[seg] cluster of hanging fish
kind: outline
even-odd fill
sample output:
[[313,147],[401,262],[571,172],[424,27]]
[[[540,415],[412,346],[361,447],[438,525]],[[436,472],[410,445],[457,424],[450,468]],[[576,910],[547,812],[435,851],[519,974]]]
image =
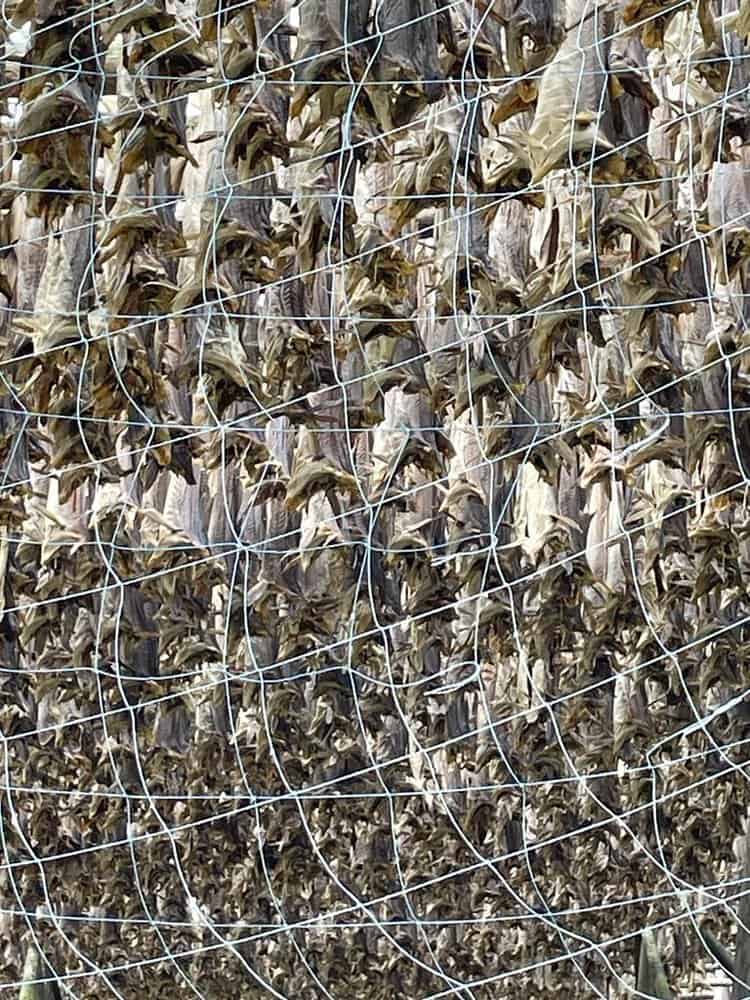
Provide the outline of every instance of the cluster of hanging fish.
[[353,1000],[741,996],[750,991],[750,914],[747,855],[750,619],[750,307],[750,0],[141,0],[5,0],[0,11],[0,441],[0,979],[28,1000],[56,997],[290,997]]

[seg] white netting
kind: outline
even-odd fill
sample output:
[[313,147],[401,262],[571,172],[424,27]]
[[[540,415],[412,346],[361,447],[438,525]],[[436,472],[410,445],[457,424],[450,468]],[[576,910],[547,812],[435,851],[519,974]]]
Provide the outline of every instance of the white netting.
[[748,0],[290,0],[3,1],[0,144],[0,741],[0,990],[32,997],[253,997],[408,1000],[575,997],[738,998],[750,993],[748,726],[750,383],[748,318],[750,7]]

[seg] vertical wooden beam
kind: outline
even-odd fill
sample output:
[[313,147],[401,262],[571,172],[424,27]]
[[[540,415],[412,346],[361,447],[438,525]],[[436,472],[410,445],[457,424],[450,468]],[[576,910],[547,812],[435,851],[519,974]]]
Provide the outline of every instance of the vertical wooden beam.
[[637,981],[637,989],[642,993],[663,1000],[673,1000],[673,994],[669,987],[663,963],[657,945],[654,933],[651,929],[646,929],[641,934],[641,941]]
[[[734,972],[737,980],[734,984],[732,992],[732,1000],[740,1000],[750,994],[750,987],[741,984],[750,984],[750,933],[742,927],[750,928],[750,885],[745,885],[746,894],[740,897],[738,908],[738,920]],[[744,854],[742,872],[745,878],[750,877],[750,818],[746,828],[744,846]]]

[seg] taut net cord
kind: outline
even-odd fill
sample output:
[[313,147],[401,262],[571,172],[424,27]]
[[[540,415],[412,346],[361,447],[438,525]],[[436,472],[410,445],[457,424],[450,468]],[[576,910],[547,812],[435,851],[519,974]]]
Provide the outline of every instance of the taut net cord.
[[208,1000],[737,999],[750,996],[750,164],[750,0],[78,0],[1,0],[0,30],[0,995],[27,1000],[197,998]]

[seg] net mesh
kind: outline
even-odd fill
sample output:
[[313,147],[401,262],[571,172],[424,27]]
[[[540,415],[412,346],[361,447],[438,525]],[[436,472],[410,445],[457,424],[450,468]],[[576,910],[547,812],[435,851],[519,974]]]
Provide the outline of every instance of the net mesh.
[[725,998],[750,995],[747,709],[750,608],[748,251],[750,247],[749,0],[237,0],[2,0],[0,103],[0,992],[27,1000],[164,997],[412,1000],[580,997]]

